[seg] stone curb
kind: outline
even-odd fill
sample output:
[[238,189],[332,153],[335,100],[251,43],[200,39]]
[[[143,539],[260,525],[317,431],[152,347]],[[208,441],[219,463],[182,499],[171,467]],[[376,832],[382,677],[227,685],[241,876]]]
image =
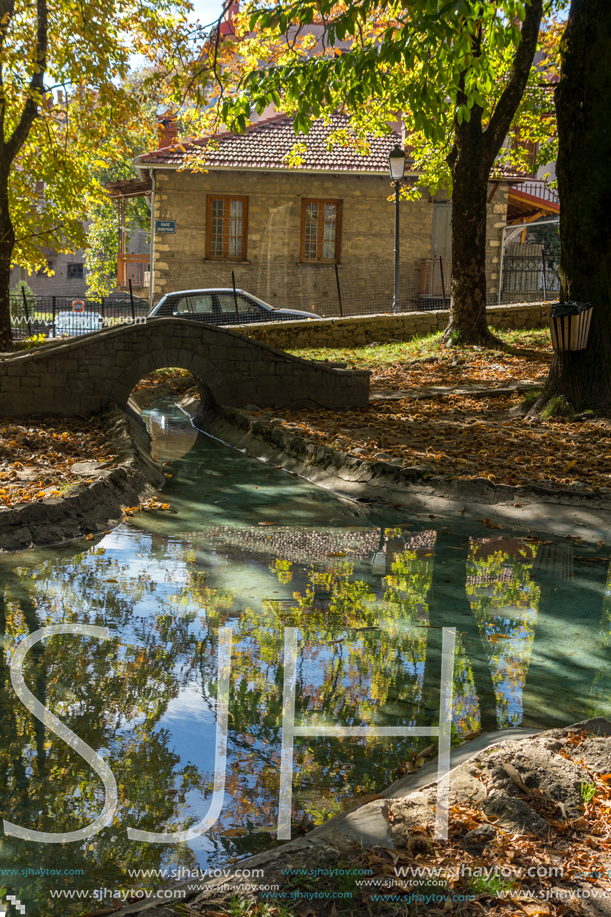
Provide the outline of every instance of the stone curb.
[[56,545],[91,533],[98,534],[113,524],[120,523],[122,506],[137,504],[142,496],[156,492],[164,485],[166,478],[155,461],[150,457],[148,434],[143,424],[112,405],[101,414],[104,428],[109,440],[108,448],[122,457],[118,467],[98,474],[93,482],[74,485],[65,496],[44,498],[41,502],[29,503],[0,509],[0,554],[40,546]]
[[439,475],[431,476],[420,468],[403,468],[388,462],[371,462],[343,452],[338,452],[293,433],[286,432],[237,408],[219,407],[209,413],[202,411],[194,417],[194,424],[200,429],[236,446],[252,451],[255,445],[263,447],[263,457],[282,463],[289,471],[296,472],[312,482],[354,499],[365,498],[369,502],[400,502],[401,496],[414,495],[424,498],[442,498],[449,501],[493,505],[541,503],[611,511],[611,495],[536,484],[521,486],[496,484],[485,478],[452,478]]

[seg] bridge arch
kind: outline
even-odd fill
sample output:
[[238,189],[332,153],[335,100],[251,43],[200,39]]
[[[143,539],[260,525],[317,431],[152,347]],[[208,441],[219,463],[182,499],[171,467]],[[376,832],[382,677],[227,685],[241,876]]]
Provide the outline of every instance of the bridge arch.
[[[161,348],[139,357],[129,364],[116,380],[110,392],[110,400],[122,404],[126,404],[137,383],[152,372],[169,367],[175,367],[188,370],[195,379],[200,393],[202,407],[213,408],[217,403],[210,382],[217,387],[227,383],[223,373],[205,358],[186,349],[180,350]],[[125,391],[130,391],[126,400]]]

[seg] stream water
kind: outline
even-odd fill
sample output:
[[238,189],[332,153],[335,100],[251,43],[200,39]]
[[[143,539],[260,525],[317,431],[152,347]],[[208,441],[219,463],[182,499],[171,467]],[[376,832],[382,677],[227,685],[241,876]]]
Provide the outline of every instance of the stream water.
[[[441,627],[456,627],[452,740],[457,744],[473,732],[511,726],[550,727],[611,713],[609,548],[436,518],[409,515],[400,507],[376,507],[345,500],[197,433],[177,409],[166,403],[146,412],[155,454],[171,475],[163,494],[171,509],[137,514],[102,538],[0,559],[0,590],[4,661],[1,691],[0,790],[5,831],[0,841],[0,883],[25,904],[28,915],[79,915],[107,906],[116,895],[173,883],[196,870],[222,866],[276,844],[282,723],[284,641],[289,628],[298,628],[295,724],[311,727],[312,736],[295,738],[292,790],[292,836],[352,806],[393,782],[410,753],[431,741],[412,737],[340,738],[313,734],[318,725],[428,726],[439,721]],[[11,679],[15,650],[28,634],[57,624],[71,626],[32,645],[23,666],[26,687],[104,762],[117,786],[112,823],[82,840],[60,843],[24,838],[24,830],[60,834],[85,828],[99,816],[109,795],[87,756],[30,713]],[[175,833],[197,825],[209,809],[215,777],[219,639],[230,627],[232,643],[223,809],[211,829],[185,842],[146,842],[128,837],[128,830]],[[105,636],[77,634],[74,624],[108,628]]]

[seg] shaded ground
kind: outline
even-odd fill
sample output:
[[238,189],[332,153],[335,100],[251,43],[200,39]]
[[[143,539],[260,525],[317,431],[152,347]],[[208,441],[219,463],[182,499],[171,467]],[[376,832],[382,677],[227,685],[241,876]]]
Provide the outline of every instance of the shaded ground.
[[[418,341],[335,350],[307,349],[292,351],[299,356],[312,359],[342,360],[351,367],[372,369],[372,398],[368,407],[345,411],[331,411],[323,409],[275,410],[271,421],[318,443],[367,459],[394,460],[405,466],[426,466],[431,473],[470,478],[486,477],[495,482],[516,485],[543,481],[599,489],[611,486],[611,419],[592,415],[561,416],[533,419],[518,412],[525,401],[524,392],[495,393],[494,389],[529,384],[533,391],[525,397],[533,399],[547,376],[552,354],[548,331],[500,333],[506,341],[522,351],[519,355],[468,347],[445,347],[437,334]],[[437,389],[473,386],[490,391],[444,392]]]
[[[41,500],[48,496],[60,496],[73,486],[87,480],[87,468],[79,468],[80,463],[97,463],[97,469],[115,467],[116,456],[109,451],[105,432],[98,417],[81,420],[75,418],[42,417],[38,418],[2,418],[0,425],[0,506],[11,506]],[[185,369],[162,369],[140,380],[134,391],[141,393],[141,402],[145,403],[158,397],[160,385],[171,380],[176,380],[172,390],[180,392],[189,387],[193,380]],[[141,508],[166,508],[168,505],[149,500],[141,503]],[[128,508],[127,515],[131,514],[138,508]]]

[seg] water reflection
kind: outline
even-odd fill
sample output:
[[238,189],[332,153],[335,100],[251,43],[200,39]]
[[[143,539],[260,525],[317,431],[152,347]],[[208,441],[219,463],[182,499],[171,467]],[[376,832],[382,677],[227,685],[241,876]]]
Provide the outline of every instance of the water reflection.
[[[48,888],[92,889],[95,884],[132,890],[147,882],[129,876],[128,870],[218,865],[273,844],[278,805],[284,628],[299,627],[296,724],[431,725],[438,719],[441,627],[456,627],[454,738],[502,725],[567,723],[608,708],[608,649],[611,642],[611,589],[607,575],[608,559],[585,547],[574,557],[569,545],[505,537],[490,539],[465,527],[423,526],[397,508],[373,510],[336,497],[200,437],[173,463],[167,491],[172,513],[143,514],[78,554],[72,545],[5,559],[0,572],[0,614],[6,663],[21,639],[41,627],[72,622],[109,627],[111,641],[62,634],[34,647],[26,659],[25,680],[34,694],[107,762],[117,780],[119,801],[114,824],[80,845],[44,845],[3,838],[1,867],[83,870],[82,874],[18,880],[12,890],[37,912],[61,915],[85,913],[93,906],[49,901]],[[5,665],[0,693],[3,728],[0,753],[2,815],[11,822],[37,830],[71,831],[92,822],[103,806],[103,786],[78,753],[45,729],[17,700]],[[395,781],[398,766],[416,747],[414,739],[303,738],[296,740],[293,788],[293,825],[314,825]],[[210,833],[187,844],[156,845],[128,841],[128,827],[154,832],[184,829],[198,822],[207,810],[212,789],[216,714],[218,632],[223,625],[234,629],[230,690],[227,789],[221,818]],[[372,556],[385,554],[385,575],[371,574]],[[192,434],[184,426],[177,431],[183,450]],[[164,448],[160,422],[155,443],[161,457]]]
[[198,432],[191,424],[186,421],[184,415],[177,415],[173,412],[169,413],[160,408],[154,407],[147,412],[147,427],[151,441],[151,453],[157,462],[174,462],[184,457],[194,446],[198,437]]
[[467,562],[467,592],[488,656],[495,691],[497,720],[500,728],[519,725],[523,719],[522,693],[535,632],[540,589],[531,579],[531,572],[537,548],[513,537],[489,539],[473,539]]

